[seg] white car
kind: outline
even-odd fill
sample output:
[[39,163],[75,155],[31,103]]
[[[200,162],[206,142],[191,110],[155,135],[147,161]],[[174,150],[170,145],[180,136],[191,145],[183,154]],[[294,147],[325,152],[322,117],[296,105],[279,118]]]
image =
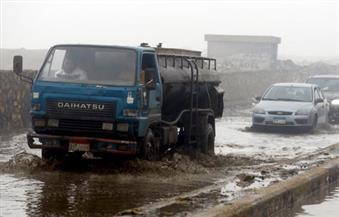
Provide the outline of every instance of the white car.
[[303,128],[312,131],[317,127],[318,123],[327,123],[327,120],[329,108],[329,104],[326,99],[325,99],[321,90],[317,85],[301,83],[277,83],[268,88],[260,99],[260,102],[254,107],[252,117],[252,126],[255,127],[261,126],[270,127],[283,126]]

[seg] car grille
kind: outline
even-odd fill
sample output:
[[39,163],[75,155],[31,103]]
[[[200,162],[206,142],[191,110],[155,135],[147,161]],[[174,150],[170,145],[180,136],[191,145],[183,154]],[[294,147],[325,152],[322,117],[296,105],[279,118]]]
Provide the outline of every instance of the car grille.
[[91,119],[98,118],[111,119],[115,119],[115,104],[103,103],[90,102],[68,101],[47,101],[47,112],[48,116],[58,118],[62,117],[67,118],[76,118],[80,117],[83,118],[87,117]]
[[292,115],[292,112],[280,111],[269,111],[268,114],[275,115]]

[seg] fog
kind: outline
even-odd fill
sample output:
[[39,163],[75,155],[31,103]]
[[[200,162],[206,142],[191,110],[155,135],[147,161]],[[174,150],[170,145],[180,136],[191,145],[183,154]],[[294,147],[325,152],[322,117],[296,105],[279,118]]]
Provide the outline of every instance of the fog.
[[176,47],[206,51],[207,44],[204,40],[204,34],[253,35],[269,35],[281,37],[282,41],[279,47],[279,57],[288,57],[331,58],[339,56],[339,3],[335,1],[310,1],[303,0],[291,1],[267,0],[239,1],[205,1],[201,0],[169,1],[164,0],[158,1],[147,0],[137,1],[130,0],[124,1],[56,1],[52,0],[42,1],[23,1],[1,0],[1,48],[45,49],[55,44],[64,43],[75,43],[133,45],[138,45],[142,42],[147,42],[154,46],[161,41],[167,47]]

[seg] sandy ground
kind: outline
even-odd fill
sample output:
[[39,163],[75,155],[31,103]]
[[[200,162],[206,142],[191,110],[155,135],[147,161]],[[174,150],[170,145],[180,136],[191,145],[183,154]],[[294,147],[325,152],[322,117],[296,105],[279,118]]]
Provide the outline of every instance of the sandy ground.
[[49,214],[59,216],[85,215],[96,216],[110,216],[114,214],[143,214],[152,216],[167,215],[184,215],[220,203],[229,203],[233,199],[249,192],[289,178],[304,171],[339,155],[339,146],[332,145],[339,142],[339,128],[319,129],[313,134],[289,132],[253,132],[250,128],[249,110],[243,110],[233,115],[217,121],[216,156],[197,155],[194,159],[179,153],[168,155],[158,162],[148,162],[137,160],[126,160],[122,162],[83,162],[79,165],[73,165],[68,168],[46,165],[40,159],[40,150],[30,150],[26,144],[25,135],[21,134],[6,138],[0,136],[0,184],[1,188],[0,209],[0,216],[32,216]]

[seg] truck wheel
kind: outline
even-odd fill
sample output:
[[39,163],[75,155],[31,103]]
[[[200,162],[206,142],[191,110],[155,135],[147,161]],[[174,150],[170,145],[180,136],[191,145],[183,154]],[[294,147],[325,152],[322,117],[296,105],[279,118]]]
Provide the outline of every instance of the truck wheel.
[[202,129],[200,140],[198,143],[200,148],[201,152],[205,154],[214,155],[214,149],[215,135],[213,127],[210,123],[207,123],[205,129]]
[[151,161],[155,161],[158,160],[159,156],[159,148],[155,140],[153,133],[151,129],[149,129],[145,137],[142,142],[141,147],[141,155],[140,157],[145,160]]
[[65,151],[57,149],[52,149],[42,148],[41,155],[42,153],[42,159],[46,161],[51,161],[56,160],[60,161],[64,159],[65,157]]

